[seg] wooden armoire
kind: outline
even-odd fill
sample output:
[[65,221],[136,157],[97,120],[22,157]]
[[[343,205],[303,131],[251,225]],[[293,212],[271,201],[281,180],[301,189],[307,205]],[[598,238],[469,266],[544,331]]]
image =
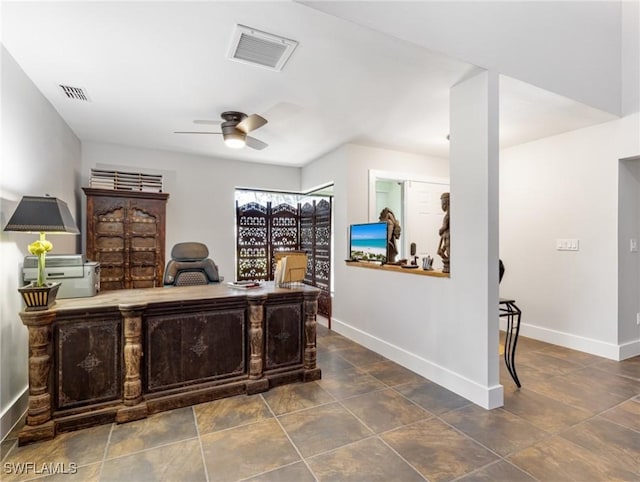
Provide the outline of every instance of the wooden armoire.
[[165,264],[165,224],[168,193],[101,189],[82,187],[87,197],[86,238],[86,255],[89,260],[100,262],[100,289],[104,291],[127,288],[145,288],[162,286]]

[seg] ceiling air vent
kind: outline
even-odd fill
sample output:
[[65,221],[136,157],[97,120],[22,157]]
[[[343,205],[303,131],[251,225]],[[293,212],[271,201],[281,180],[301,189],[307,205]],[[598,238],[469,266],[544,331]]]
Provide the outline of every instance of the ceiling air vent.
[[63,85],[61,84],[59,85],[63,92],[66,97],[70,99],[77,100],[85,101],[89,102],[90,100],[88,96],[82,88]]
[[280,72],[298,44],[298,42],[241,25],[237,25],[232,40],[228,55],[229,59],[266,68]]

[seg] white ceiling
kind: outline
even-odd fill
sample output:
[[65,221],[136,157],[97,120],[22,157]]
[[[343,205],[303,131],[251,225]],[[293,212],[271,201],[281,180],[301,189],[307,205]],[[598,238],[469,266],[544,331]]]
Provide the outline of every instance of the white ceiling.
[[[286,1],[228,2],[2,2],[2,43],[82,141],[104,142],[247,161],[302,166],[346,142],[352,142],[448,158],[448,89],[477,67],[436,53],[424,48],[297,3]],[[501,77],[501,146],[506,147],[612,119],[612,115],[508,77]],[[281,73],[228,60],[227,52],[236,23],[299,41],[299,45]],[[219,119],[220,112],[234,110],[264,115],[270,123],[251,134],[270,145],[261,152],[247,148],[235,151],[225,147],[220,136],[178,135],[173,131],[212,130],[192,123],[196,119]],[[59,83],[84,88],[91,102],[71,101],[62,94]]]

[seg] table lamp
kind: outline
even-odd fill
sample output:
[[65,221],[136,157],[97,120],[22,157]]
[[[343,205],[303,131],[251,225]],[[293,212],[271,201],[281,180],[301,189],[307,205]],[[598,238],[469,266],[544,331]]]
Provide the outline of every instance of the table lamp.
[[[23,196],[15,211],[3,231],[18,232],[39,233],[40,239],[29,245],[29,252],[38,257],[38,278],[36,286],[27,288],[43,288],[45,284],[45,261],[46,253],[51,250],[53,246],[46,238],[44,233],[69,234],[80,234],[66,203],[54,197]],[[23,288],[19,290],[23,295],[28,308],[33,300],[26,298]],[[29,298],[40,299],[45,295],[38,295],[31,293]],[[48,299],[47,305],[44,310],[54,302]]]

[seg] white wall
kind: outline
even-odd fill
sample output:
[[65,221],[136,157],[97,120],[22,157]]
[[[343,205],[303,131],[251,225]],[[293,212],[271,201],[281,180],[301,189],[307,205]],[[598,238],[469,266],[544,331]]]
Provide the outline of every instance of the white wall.
[[[522,334],[617,360],[627,353],[640,353],[640,341],[634,320],[618,318],[618,251],[618,209],[619,159],[640,154],[640,115],[635,114],[619,120],[551,137],[501,151],[500,226],[500,257],[505,261],[506,273],[500,289],[503,296],[515,297],[524,314]],[[558,238],[578,238],[581,249],[576,252],[555,250]]]
[[622,26],[621,53],[622,75],[622,105],[621,114],[624,116],[640,111],[640,1],[624,1],[622,4]]
[[[367,222],[369,214],[369,170],[396,171],[400,173],[414,173],[420,177],[449,178],[449,164],[446,159],[432,158],[388,150],[354,145],[347,145],[302,168],[302,189],[328,182],[334,182],[335,280],[332,323],[333,329],[442,385],[454,390],[484,406],[488,406],[487,373],[489,362],[495,365],[493,376],[497,384],[497,320],[493,329],[496,348],[492,362],[487,361],[487,326],[479,327],[466,326],[454,317],[455,305],[465,301],[454,296],[453,279],[425,277],[406,274],[371,270],[346,265],[342,260],[347,256],[348,226],[353,223]],[[474,348],[475,354],[468,356],[469,345],[483,344],[480,352]],[[483,331],[482,340],[477,339],[478,330]]]
[[[167,206],[166,239],[166,257],[168,261],[173,244],[185,241],[200,241],[208,246],[211,258],[218,264],[220,273],[228,282],[235,278],[235,210],[234,191],[236,187],[244,187],[298,191],[300,187],[300,168],[268,165],[210,158],[166,151],[135,148],[116,145],[84,142],[82,146],[82,186],[89,186],[90,168],[117,169],[136,172],[160,173],[164,175],[165,191],[170,195]],[[83,207],[83,220],[85,215]]]
[[[80,197],[79,187],[80,167],[80,142],[3,46],[1,56],[2,140],[1,144],[0,211],[0,225],[3,229],[23,195],[41,196],[47,194],[61,199],[68,204],[74,219],[78,221]],[[0,439],[3,438],[25,409],[28,383],[28,332],[17,314],[22,308],[20,298],[16,288],[21,285],[20,267],[24,257],[28,255],[27,246],[36,239],[38,235],[0,232]],[[48,235],[54,246],[52,253],[77,253],[80,246],[80,236]]]

